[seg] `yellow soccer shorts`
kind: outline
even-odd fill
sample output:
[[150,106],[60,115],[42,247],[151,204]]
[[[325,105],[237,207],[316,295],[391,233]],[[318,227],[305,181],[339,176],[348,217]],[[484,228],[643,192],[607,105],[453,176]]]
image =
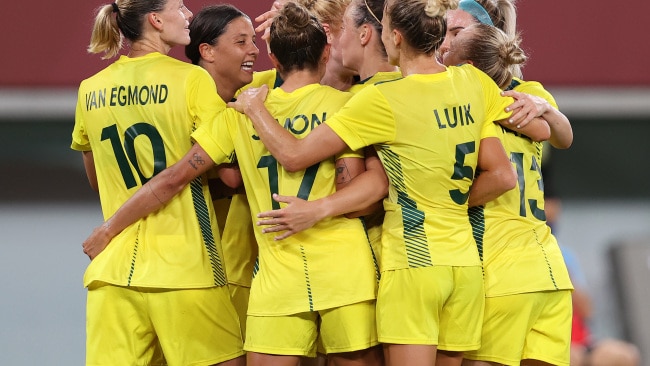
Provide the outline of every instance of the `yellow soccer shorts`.
[[495,362],[506,365],[519,365],[522,359],[531,359],[538,360],[554,365],[569,366],[572,313],[571,290],[566,290],[526,293],[486,298],[486,304],[481,346],[479,350],[465,353],[464,357],[468,359]]
[[244,354],[239,323],[226,286],[195,289],[165,289],[122,287],[99,282],[95,282],[88,288],[87,303],[87,318],[86,365],[149,365],[164,364],[172,366],[177,365],[209,365],[233,359]]
[[378,345],[375,320],[375,301],[373,300],[320,311],[308,312],[284,316],[248,316],[247,322],[246,339],[244,346],[245,351],[279,355],[290,355],[315,357],[317,350],[321,351],[318,342],[322,342],[322,348],[327,354],[349,352],[366,349]]
[[250,287],[242,286],[235,284],[228,284],[229,291],[231,300],[238,315],[239,319],[243,338],[245,335],[246,323],[247,315],[248,303],[250,295]]
[[464,351],[476,349],[480,346],[480,339],[484,308],[484,290],[481,266],[460,267],[444,266],[426,267],[384,271],[381,276],[377,301],[377,323],[380,343],[411,345],[436,345],[438,349],[450,351]]

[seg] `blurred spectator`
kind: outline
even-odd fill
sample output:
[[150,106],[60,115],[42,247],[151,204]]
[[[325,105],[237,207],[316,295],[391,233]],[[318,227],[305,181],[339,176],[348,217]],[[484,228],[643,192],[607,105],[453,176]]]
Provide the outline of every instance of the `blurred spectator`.
[[640,354],[638,348],[634,345],[624,341],[613,339],[605,339],[596,341],[592,339],[588,323],[593,313],[591,300],[587,291],[586,280],[575,255],[570,249],[561,246],[562,252],[575,289],[573,293],[573,321],[571,345],[571,366],[640,366]]

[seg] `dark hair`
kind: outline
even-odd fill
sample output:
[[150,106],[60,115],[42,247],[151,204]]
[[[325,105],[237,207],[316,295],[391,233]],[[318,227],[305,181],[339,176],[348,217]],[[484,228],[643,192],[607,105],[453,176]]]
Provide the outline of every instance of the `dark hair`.
[[385,0],[356,0],[349,5],[354,7],[354,15],[353,17],[355,25],[358,27],[364,24],[370,24],[381,33],[383,27],[381,23],[383,15],[383,11],[385,6]]
[[281,72],[289,72],[294,70],[313,69],[317,68],[326,45],[327,45],[327,37],[323,27],[314,16],[309,13],[307,9],[300,5],[292,2],[287,2],[274,19],[270,28],[270,40],[269,42],[270,50],[276,58],[281,66]]
[[237,8],[229,4],[220,4],[205,7],[194,16],[189,25],[191,42],[185,48],[185,55],[193,64],[197,65],[201,57],[199,47],[203,43],[214,45],[222,34],[226,31],[229,24],[234,20],[241,17],[247,18],[249,17]]
[[[357,28],[364,24],[369,24],[376,30],[380,40],[383,27],[381,23],[383,15],[383,10],[385,6],[385,0],[355,0],[348,6],[354,7],[352,15],[354,23]],[[383,42],[379,41],[380,50],[384,57],[388,56]]]
[[400,31],[405,41],[413,48],[417,51],[429,55],[433,54],[439,48],[443,41],[446,30],[446,22],[444,17],[446,10],[457,7],[458,0],[394,0],[391,5],[387,6],[386,11],[390,19],[390,26]]
[[105,58],[109,58],[117,55],[122,45],[122,35],[127,39],[133,42],[138,40],[142,37],[143,27],[145,20],[145,16],[149,13],[162,11],[169,0],[115,0],[115,6],[112,4],[106,4],[98,8],[93,27],[90,44],[88,47],[88,52],[93,53],[105,52]]

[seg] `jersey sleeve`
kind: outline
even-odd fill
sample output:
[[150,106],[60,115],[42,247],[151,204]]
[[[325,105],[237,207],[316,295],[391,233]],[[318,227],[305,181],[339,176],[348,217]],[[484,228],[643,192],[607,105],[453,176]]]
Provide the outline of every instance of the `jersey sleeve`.
[[481,83],[486,107],[486,118],[485,123],[490,123],[508,118],[511,116],[511,112],[506,112],[505,108],[512,104],[515,100],[511,97],[505,97],[501,95],[502,90],[498,86],[489,76],[480,70],[472,66]]
[[513,89],[516,91],[540,97],[544,99],[551,105],[555,108],[559,109],[555,99],[551,94],[551,93],[546,90],[541,83],[533,81],[525,81]]
[[217,88],[212,77],[203,68],[196,68],[188,78],[187,97],[187,103],[190,115],[192,116],[194,127],[196,128],[207,121],[213,120],[217,114],[226,108],[226,104],[217,93]]
[[238,126],[237,121],[240,116],[238,112],[232,109],[225,109],[212,120],[197,128],[191,135],[192,139],[202,147],[214,162],[217,165],[223,163],[231,163],[235,160],[234,147],[234,142],[232,137],[235,131],[230,131]]
[[79,97],[76,105],[75,122],[72,134],[72,138],[71,149],[79,151],[91,151],[90,141],[87,134],[85,122],[82,111],[82,100],[81,93],[82,87],[80,87]]
[[396,133],[395,120],[391,108],[386,99],[375,85],[366,87],[366,88],[353,96],[343,108],[325,123],[353,150],[359,150],[366,146],[382,143],[394,140]]

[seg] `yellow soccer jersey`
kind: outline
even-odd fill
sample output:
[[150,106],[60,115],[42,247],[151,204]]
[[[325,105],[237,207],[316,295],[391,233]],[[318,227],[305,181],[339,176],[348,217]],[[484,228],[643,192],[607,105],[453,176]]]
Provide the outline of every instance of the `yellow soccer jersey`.
[[[538,291],[573,289],[560,249],[545,220],[543,182],[541,172],[543,144],[501,127],[499,136],[516,170],[518,177],[517,187],[486,204],[484,208],[472,208],[469,213],[473,218],[472,222],[483,234],[476,237],[478,247],[483,259],[486,289],[486,296],[491,297]],[[547,100],[555,107],[556,103],[552,97],[539,83],[517,80],[518,86],[514,90],[539,96]]]
[[236,95],[240,94],[242,91],[252,87],[257,88],[263,85],[267,85],[270,90],[274,89],[282,85],[283,81],[276,69],[263,70],[265,71],[255,72],[253,75],[253,79],[251,83],[246,85],[237,91]]
[[[378,266],[381,261],[381,235],[384,216],[383,209],[381,212],[377,212],[367,215],[363,218],[368,237],[372,248],[375,261]],[[348,91],[354,94],[362,90],[369,85],[373,85],[379,82],[398,79],[402,77],[401,72],[378,72],[372,76],[353,85]],[[377,277],[379,278],[379,268],[377,266]]]
[[230,200],[231,202],[228,210],[222,237],[222,243],[224,259],[228,281],[228,283],[246,287],[250,287],[252,282],[254,267],[257,257],[258,250],[255,238],[253,222],[251,219],[251,211],[245,194],[234,194]]
[[351,87],[348,91],[354,93],[361,91],[365,86],[370,85],[376,84],[376,83],[385,81],[398,79],[402,77],[402,74],[399,72],[378,72],[372,76],[353,85]]
[[372,85],[357,93],[339,113],[326,122],[353,150],[370,145],[375,145],[389,178],[389,197],[384,201],[385,215],[382,234],[381,271],[437,265],[462,266],[475,266],[480,264],[467,213],[468,194],[476,168],[479,144],[483,129],[492,125],[492,121],[509,117],[503,110],[512,102],[511,98],[501,97],[499,87],[486,75],[469,64],[461,67],[450,67],[443,73],[424,75],[410,75],[401,79]]
[[[280,241],[274,241],[275,233],[261,234],[261,227],[256,226],[255,230],[259,251],[259,268],[252,282],[248,314],[259,316],[288,315],[308,311],[327,309],[374,299],[376,294],[376,283],[374,265],[368,242],[360,220],[338,216],[321,221],[311,228]],[[260,140],[248,119],[234,110],[226,109],[215,122],[200,128],[192,135],[216,163],[230,162],[235,151],[241,169],[253,219],[257,213],[281,207],[270,197],[275,193],[313,200],[325,197],[335,192],[335,159],[331,158],[299,172],[289,173],[282,168],[268,151]],[[311,84],[288,94],[280,88],[270,91],[265,103],[272,115],[290,132],[299,138],[306,136],[313,128],[325,121],[349,99],[350,94],[317,84]],[[352,156],[363,157],[359,152]]]
[[[191,147],[190,135],[194,128],[208,121],[212,121],[225,105],[216,92],[214,81],[204,69],[158,53],[154,53],[138,58],[121,57],[110,66],[80,84],[71,149],[83,151],[92,150],[98,179],[100,199],[104,218],[108,218],[132,195],[154,175],[178,161]],[[220,238],[206,180],[197,179],[168,204],[156,212],[128,227],[114,238],[103,252],[91,262],[84,276],[85,287],[94,281],[101,281],[117,285],[165,288],[196,288],[227,284],[222,264]]]

